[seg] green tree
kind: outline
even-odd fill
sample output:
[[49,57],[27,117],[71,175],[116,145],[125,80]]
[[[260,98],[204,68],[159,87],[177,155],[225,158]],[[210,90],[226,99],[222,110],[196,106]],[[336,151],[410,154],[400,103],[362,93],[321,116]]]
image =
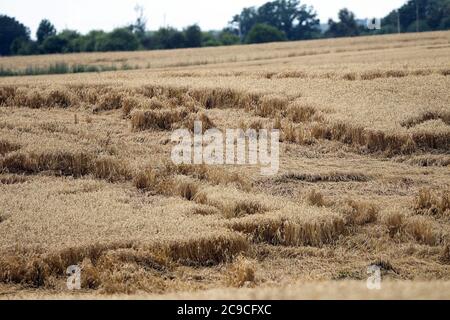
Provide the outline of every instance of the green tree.
[[153,49],[170,49],[181,48],[185,47],[185,41],[186,41],[184,33],[177,30],[171,27],[161,28],[153,35]]
[[11,47],[11,54],[16,55],[28,55],[39,54],[39,48],[37,42],[33,41],[30,39],[20,38],[16,38],[12,44]]
[[144,49],[152,49],[154,48],[154,44],[153,33],[154,32],[146,31],[144,35],[142,36],[140,40],[141,44]]
[[132,30],[141,42],[146,35],[146,31],[147,19],[144,14],[144,9],[141,5],[136,5],[135,10],[137,17],[135,23],[131,26]]
[[80,50],[80,52],[93,52],[98,50],[97,46],[98,40],[103,37],[107,34],[103,31],[99,30],[93,30],[91,31],[85,35],[80,37],[77,41],[78,41],[78,46]]
[[408,2],[397,10],[392,12],[386,17],[382,21],[382,27],[384,28],[390,25],[397,26],[398,13],[400,17],[400,27],[401,31],[405,32],[406,30],[411,29],[410,27],[416,28],[416,4],[418,5],[419,11],[419,20],[422,13],[425,9],[425,0],[419,1],[421,0],[409,0]]
[[308,7],[304,5],[300,7],[300,8],[295,19],[295,23],[289,32],[288,38],[294,40],[298,40],[311,39],[320,37],[321,32],[320,29],[320,21],[317,17],[317,14],[312,7]]
[[339,17],[339,22],[335,22],[331,18],[328,23],[329,27],[328,31],[326,32],[326,36],[333,37],[347,37],[358,36],[361,31],[361,27],[357,24],[354,13],[345,8],[340,10],[338,15]]
[[238,32],[241,37],[245,37],[250,31],[253,26],[258,22],[258,14],[256,8],[252,7],[248,8],[244,8],[240,14],[239,15],[235,15],[230,23],[232,28],[235,27],[238,31]]
[[13,55],[27,55],[36,54],[39,52],[38,49],[37,44],[29,39],[21,38],[16,38],[13,42],[10,48],[10,53]]
[[416,21],[409,26],[406,30],[406,32],[416,32],[418,27],[418,29],[421,32],[432,31],[432,29],[428,24],[426,20],[419,20],[418,23],[418,25]]
[[46,37],[40,46],[40,51],[43,53],[62,53],[81,52],[81,43],[82,37],[77,31],[71,30],[66,29],[59,33],[59,34]]
[[114,30],[110,33],[106,33],[102,36],[98,37],[96,47],[97,51],[133,51],[139,49],[139,41],[136,35],[128,28],[119,28]]
[[266,3],[257,9],[253,8],[245,8],[240,15],[235,16],[231,23],[231,27],[238,28],[243,36],[247,36],[253,26],[258,23],[269,25],[283,31],[287,38],[291,40],[309,39],[315,36],[319,31],[319,26],[320,22],[313,8],[305,5],[301,5],[299,0],[276,0],[271,2]]
[[286,37],[285,33],[272,26],[265,24],[257,24],[252,27],[246,38],[246,43],[263,43],[270,42],[285,41]]
[[450,24],[447,23],[450,22],[450,0],[428,0],[425,7],[425,11],[423,17],[423,21],[424,19],[431,30],[445,30],[450,28]]
[[203,32],[202,35],[202,46],[207,47],[213,47],[222,45],[221,41],[218,38],[216,33],[209,31],[207,32]]
[[306,39],[310,38],[312,33],[317,30],[319,23],[317,16],[312,7],[308,7],[305,5],[300,5],[300,0],[277,0],[275,1],[266,3],[258,9],[258,22],[267,24],[273,26],[282,31],[286,34],[287,38],[293,40]]
[[219,34],[219,35],[218,39],[222,45],[233,45],[238,44],[240,43],[240,39],[239,36],[234,33],[230,30],[226,28]]
[[40,51],[45,54],[63,53],[65,52],[68,45],[68,40],[58,35],[54,35],[46,38],[40,46]]
[[443,18],[440,23],[439,28],[441,30],[450,30],[450,13],[448,16]]
[[63,48],[63,53],[80,52],[81,50],[81,38],[82,38],[81,34],[74,30],[64,29],[66,30],[64,30],[58,34],[59,37],[65,40],[67,44],[65,48]]
[[40,23],[36,33],[37,40],[39,44],[43,43],[43,41],[47,38],[51,36],[55,36],[56,34],[56,29],[52,23],[48,20],[47,19],[43,19]]
[[201,47],[202,43],[202,33],[201,28],[197,25],[192,25],[187,27],[184,31],[185,41],[185,46],[190,48]]
[[17,39],[22,39],[22,41],[28,41],[30,38],[30,34],[29,29],[19,22],[13,18],[9,17],[5,15],[0,15],[0,55],[8,55],[12,54],[11,49],[13,42]]
[[401,32],[416,32],[418,27],[419,31],[438,30],[445,30],[450,29],[450,0],[410,0],[397,10],[395,10],[388,14],[382,21],[382,28],[385,34],[391,31],[398,32],[398,21],[400,21],[400,28]]

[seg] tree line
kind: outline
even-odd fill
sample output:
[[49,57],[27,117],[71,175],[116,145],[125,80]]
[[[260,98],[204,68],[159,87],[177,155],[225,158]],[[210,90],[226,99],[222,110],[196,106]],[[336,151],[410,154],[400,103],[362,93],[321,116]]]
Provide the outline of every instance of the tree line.
[[301,4],[299,0],[275,0],[258,7],[245,8],[231,19],[230,23],[222,31],[202,31],[198,25],[192,25],[180,30],[170,27],[162,27],[156,31],[148,31],[146,27],[147,21],[141,7],[136,8],[138,15],[134,23],[110,32],[95,30],[83,35],[74,30],[63,30],[59,32],[49,20],[42,20],[36,32],[36,40],[32,40],[29,29],[14,18],[0,14],[0,55],[24,55],[81,52],[125,51],[188,48],[255,43],[302,40],[337,37],[357,36],[361,35],[440,30],[450,30],[450,0],[408,0],[405,4],[382,19],[380,30],[369,30],[362,20],[358,20],[352,12],[347,9],[340,10],[337,21],[330,19],[325,26],[321,24],[313,7]]

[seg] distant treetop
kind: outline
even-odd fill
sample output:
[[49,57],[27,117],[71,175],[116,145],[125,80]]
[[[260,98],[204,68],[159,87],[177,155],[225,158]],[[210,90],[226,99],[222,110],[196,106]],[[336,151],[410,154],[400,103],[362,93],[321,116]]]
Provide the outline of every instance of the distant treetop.
[[146,30],[147,22],[143,7],[136,6],[136,19],[134,23],[108,32],[95,30],[83,35],[73,30],[63,30],[58,33],[54,25],[47,19],[41,20],[36,35],[37,41],[31,40],[29,29],[13,18],[0,14],[0,55],[19,55],[75,52],[122,51],[186,48],[268,42],[291,40],[301,40],[331,37],[343,37],[405,32],[444,30],[450,29],[450,0],[408,0],[405,4],[382,19],[380,30],[370,30],[360,22],[350,10],[344,8],[339,11],[338,22],[330,19],[327,26],[321,24],[313,7],[302,4],[300,0],[274,0],[257,7],[244,8],[240,13],[234,16],[226,27],[220,31],[203,31],[195,24],[187,27],[180,31],[169,26],[162,27],[156,31]]

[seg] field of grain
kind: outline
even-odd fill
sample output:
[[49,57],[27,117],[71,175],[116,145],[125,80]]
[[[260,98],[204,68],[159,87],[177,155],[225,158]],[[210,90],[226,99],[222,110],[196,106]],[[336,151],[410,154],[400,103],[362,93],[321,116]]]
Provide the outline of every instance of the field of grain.
[[[190,291],[200,298],[216,297],[259,298],[300,298],[337,297],[336,292],[349,291],[344,298],[450,298],[450,68],[450,32],[427,33],[166,51],[106,53],[0,58],[0,67],[17,70],[60,63],[105,66],[127,64],[137,69],[109,72],[0,78],[0,292],[0,298],[41,297],[152,297],[182,298]],[[273,177],[261,176],[258,166],[174,165],[171,161],[171,133],[178,128],[192,128],[196,119],[211,128],[280,128],[280,171]],[[369,265],[379,265],[390,292],[372,293],[364,288]],[[66,287],[66,267],[78,264],[82,269],[82,292],[69,292]]]

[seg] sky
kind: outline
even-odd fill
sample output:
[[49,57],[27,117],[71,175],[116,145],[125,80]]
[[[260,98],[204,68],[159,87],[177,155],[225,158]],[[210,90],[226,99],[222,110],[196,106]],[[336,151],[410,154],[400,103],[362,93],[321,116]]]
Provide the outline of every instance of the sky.
[[[107,31],[133,22],[136,18],[135,8],[138,4],[143,7],[148,21],[147,26],[148,30],[155,30],[162,26],[169,25],[180,29],[188,25],[196,23],[204,30],[219,30],[226,26],[228,21],[245,7],[262,5],[269,0],[38,0],[0,0],[0,14],[12,16],[30,28],[33,37],[40,21],[44,18],[48,19],[56,26],[57,30],[67,29],[74,29],[84,33],[94,29],[101,29]],[[407,0],[301,0],[302,4],[313,5],[322,23],[326,23],[329,18],[337,19],[337,12],[342,8],[346,7],[355,13],[358,18],[381,17],[404,4]]]

